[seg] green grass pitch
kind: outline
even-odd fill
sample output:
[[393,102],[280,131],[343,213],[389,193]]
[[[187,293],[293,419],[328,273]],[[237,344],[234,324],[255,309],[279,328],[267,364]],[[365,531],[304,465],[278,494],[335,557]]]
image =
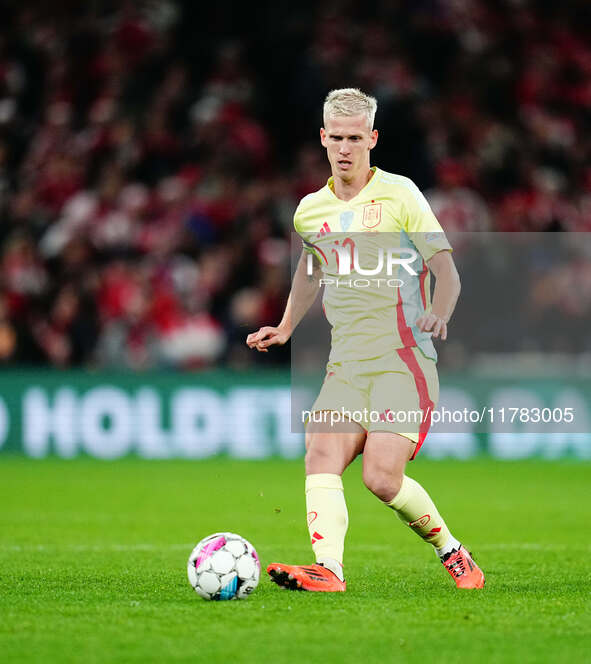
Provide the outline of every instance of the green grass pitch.
[[345,594],[317,594],[280,590],[264,576],[251,598],[238,602],[207,602],[197,597],[186,580],[186,560],[191,549],[200,538],[219,530],[236,531],[253,542],[264,566],[273,561],[304,563],[312,561],[306,528],[302,461],[241,462],[222,459],[199,461],[144,461],[132,458],[110,463],[87,459],[34,461],[6,455],[0,459],[0,661],[7,662],[207,662],[231,663],[338,662],[481,662],[591,662],[591,500],[591,464],[570,462],[497,462],[485,459],[466,462],[416,460],[408,471],[431,492],[453,533],[468,545],[486,573],[488,583],[483,591],[458,591],[432,551],[362,486],[359,461],[344,476],[350,519],[345,565],[349,589]]

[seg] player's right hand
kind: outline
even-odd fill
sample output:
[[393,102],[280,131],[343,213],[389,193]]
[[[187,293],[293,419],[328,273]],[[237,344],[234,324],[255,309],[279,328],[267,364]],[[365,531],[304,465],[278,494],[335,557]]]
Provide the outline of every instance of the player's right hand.
[[282,345],[286,343],[290,335],[280,328],[276,327],[265,326],[259,329],[257,332],[249,334],[246,340],[247,345],[251,348],[255,348],[260,352],[268,352],[268,347],[274,345]]

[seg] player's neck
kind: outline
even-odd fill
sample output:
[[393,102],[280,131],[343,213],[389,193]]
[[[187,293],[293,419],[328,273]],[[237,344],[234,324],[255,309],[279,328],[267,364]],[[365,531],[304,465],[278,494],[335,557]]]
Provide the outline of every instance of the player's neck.
[[363,172],[351,180],[346,181],[336,176],[333,177],[333,190],[336,196],[341,200],[348,201],[355,197],[366,185],[375,173],[369,166],[367,172]]

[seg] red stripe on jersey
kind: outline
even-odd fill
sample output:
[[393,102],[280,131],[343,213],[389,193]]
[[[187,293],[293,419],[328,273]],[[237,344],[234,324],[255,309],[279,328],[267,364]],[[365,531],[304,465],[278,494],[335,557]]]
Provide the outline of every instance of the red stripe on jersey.
[[413,348],[402,348],[397,350],[400,357],[409,369],[413,376],[419,397],[419,406],[423,413],[419,430],[419,436],[416,448],[411,460],[415,458],[426,437],[431,424],[431,416],[434,404],[429,395],[427,382],[424,374],[415,356]]
[[400,337],[405,348],[417,346],[417,344],[411,329],[406,322],[404,315],[402,299],[400,291],[398,287],[398,301],[396,305],[396,312],[397,326]]
[[426,289],[425,287],[426,277],[428,273],[428,269],[427,265],[423,260],[423,270],[419,276],[420,292],[424,310],[427,306],[426,301]]

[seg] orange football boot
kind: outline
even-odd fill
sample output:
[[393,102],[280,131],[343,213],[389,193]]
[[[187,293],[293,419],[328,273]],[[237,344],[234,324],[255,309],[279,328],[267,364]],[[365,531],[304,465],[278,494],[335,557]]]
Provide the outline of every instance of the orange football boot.
[[299,590],[323,592],[344,592],[346,589],[346,582],[341,580],[331,571],[319,564],[312,564],[307,566],[287,565],[276,563],[272,563],[267,568],[267,572],[270,576],[272,581],[282,587],[294,590]]
[[455,581],[457,587],[467,589],[483,588],[485,584],[485,577],[481,569],[477,566],[469,552],[461,545],[459,550],[455,550],[443,557],[441,561],[443,565]]

